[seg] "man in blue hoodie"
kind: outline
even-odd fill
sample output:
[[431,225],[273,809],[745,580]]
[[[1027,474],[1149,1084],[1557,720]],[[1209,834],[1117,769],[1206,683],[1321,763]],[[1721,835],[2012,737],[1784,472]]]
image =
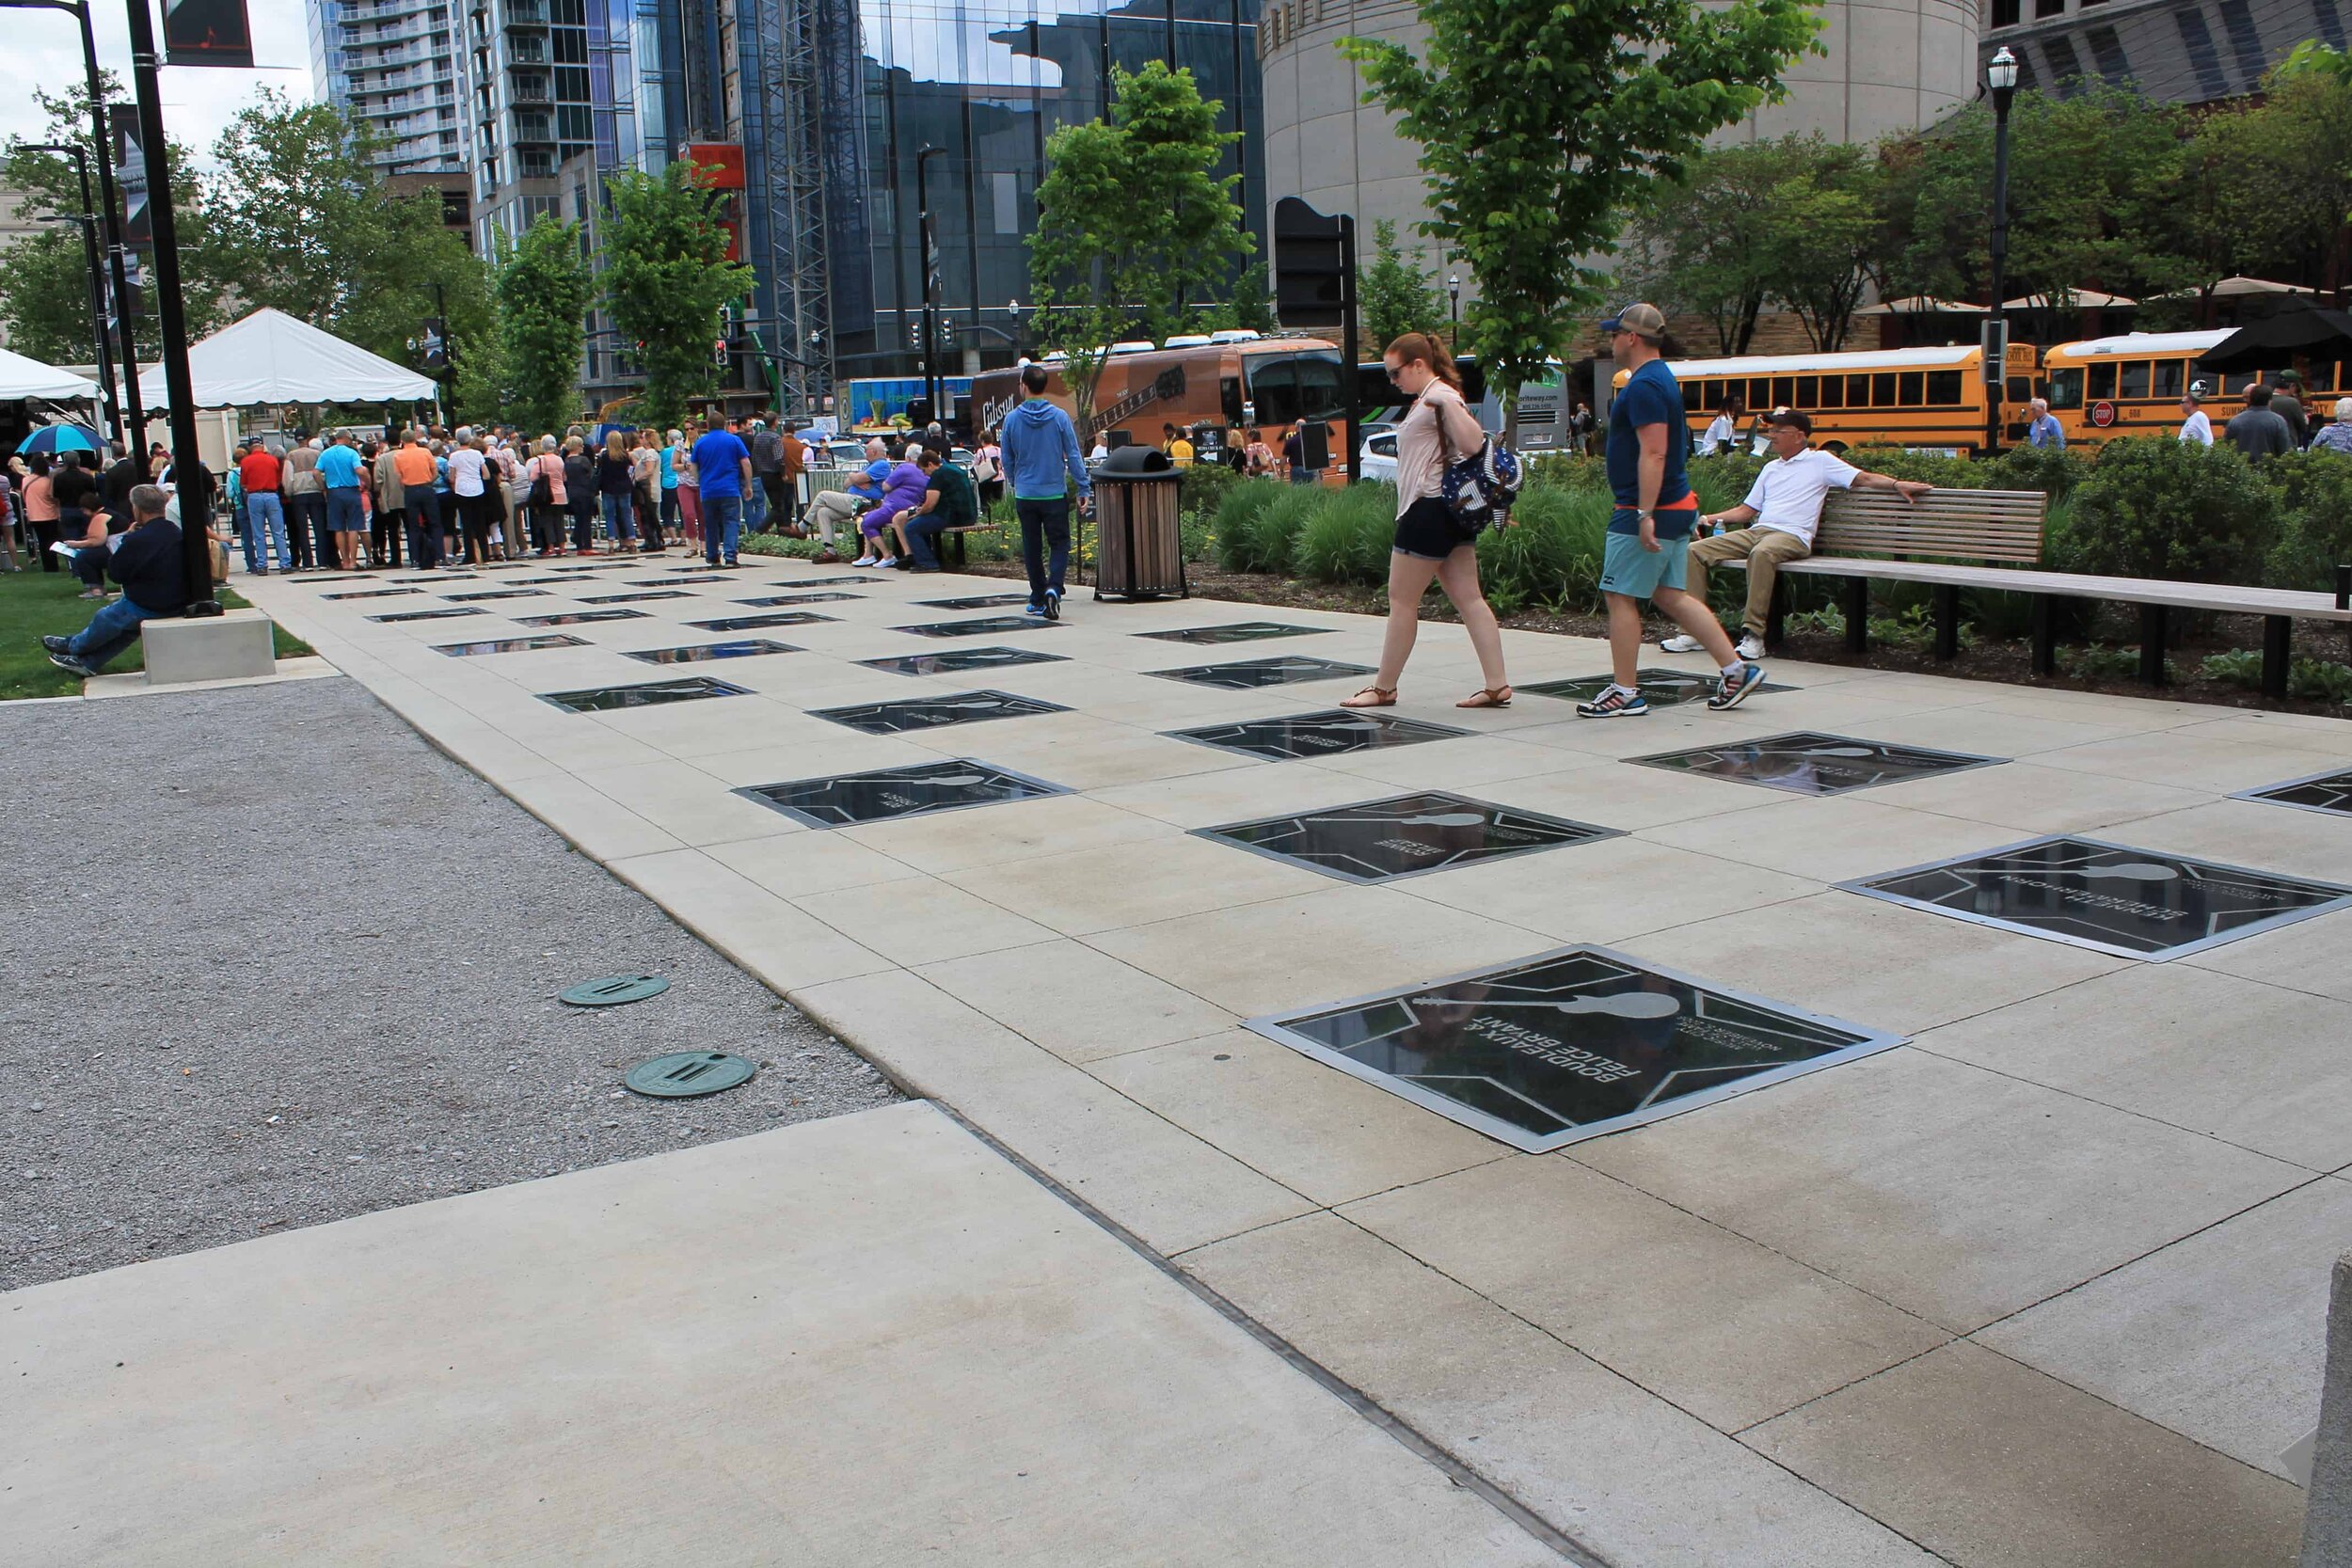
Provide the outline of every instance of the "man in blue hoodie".
[[1043,397],[1049,375],[1042,366],[1032,363],[1024,368],[1022,381],[1028,397],[1005,419],[1000,438],[1003,469],[1015,501],[1030,590],[1029,616],[1058,620],[1070,547],[1069,479],[1075,478],[1082,514],[1091,510],[1091,483],[1070,416]]

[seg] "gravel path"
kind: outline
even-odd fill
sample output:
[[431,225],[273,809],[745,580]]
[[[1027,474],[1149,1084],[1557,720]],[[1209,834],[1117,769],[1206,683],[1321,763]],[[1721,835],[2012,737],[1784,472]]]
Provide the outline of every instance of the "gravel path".
[[[71,705],[0,705],[0,886],[8,890],[0,938],[0,1290],[863,1108],[896,1098],[870,1067],[475,776],[434,751],[353,681],[336,679]],[[653,1101],[619,1088],[626,1068],[668,1050],[732,1050],[763,1063],[751,1085],[702,1101]],[[554,994],[580,978],[658,973],[673,982],[665,995],[618,1009],[572,1009]]]

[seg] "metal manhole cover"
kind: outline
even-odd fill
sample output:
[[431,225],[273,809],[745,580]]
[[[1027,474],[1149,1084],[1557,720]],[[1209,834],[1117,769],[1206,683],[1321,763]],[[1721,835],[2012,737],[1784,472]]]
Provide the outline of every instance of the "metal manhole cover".
[[693,1052],[668,1054],[649,1060],[629,1070],[625,1079],[626,1087],[642,1095],[664,1098],[687,1098],[704,1096],[738,1086],[753,1078],[757,1067],[746,1058],[723,1053]]
[[670,983],[663,977],[652,975],[625,975],[604,977],[580,983],[560,992],[560,1000],[575,1006],[609,1006],[644,1000],[666,991]]

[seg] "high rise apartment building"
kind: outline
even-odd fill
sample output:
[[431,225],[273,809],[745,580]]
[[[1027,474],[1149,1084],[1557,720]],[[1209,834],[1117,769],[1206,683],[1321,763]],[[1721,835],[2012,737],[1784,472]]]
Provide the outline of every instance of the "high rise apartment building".
[[390,143],[379,164],[389,176],[461,170],[467,162],[462,117],[462,66],[456,47],[455,0],[310,0],[306,8],[313,74],[317,92]]

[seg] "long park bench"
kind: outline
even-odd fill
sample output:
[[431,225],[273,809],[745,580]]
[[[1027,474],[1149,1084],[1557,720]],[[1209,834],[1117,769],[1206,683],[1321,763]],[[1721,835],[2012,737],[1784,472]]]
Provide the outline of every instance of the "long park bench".
[[[1001,531],[1002,525],[983,518],[973,523],[942,529],[941,538],[947,565],[961,569],[965,563],[965,534]],[[822,491],[845,489],[856,469],[811,467],[807,473],[811,497]]]
[[[1872,579],[1923,583],[1931,588],[1935,656],[1946,660],[1957,657],[1960,626],[1959,595],[1963,589],[1999,590],[2033,595],[2032,669],[2041,675],[2056,669],[2056,599],[2071,597],[2137,604],[2140,612],[2140,680],[2161,686],[2168,617],[2174,609],[2260,615],[2265,619],[2261,688],[2274,699],[2286,696],[2293,621],[2299,618],[2352,623],[2352,607],[2341,568],[2337,594],[2051,572],[2035,569],[2042,558],[2047,499],[2042,492],[1942,489],[1907,503],[1892,491],[1834,490],[1825,502],[1813,555],[1781,566],[1782,573],[1843,578],[1847,647],[1858,656],[1868,650],[1867,586]],[[1784,595],[1776,594],[1767,630],[1767,644],[1781,641]]]

